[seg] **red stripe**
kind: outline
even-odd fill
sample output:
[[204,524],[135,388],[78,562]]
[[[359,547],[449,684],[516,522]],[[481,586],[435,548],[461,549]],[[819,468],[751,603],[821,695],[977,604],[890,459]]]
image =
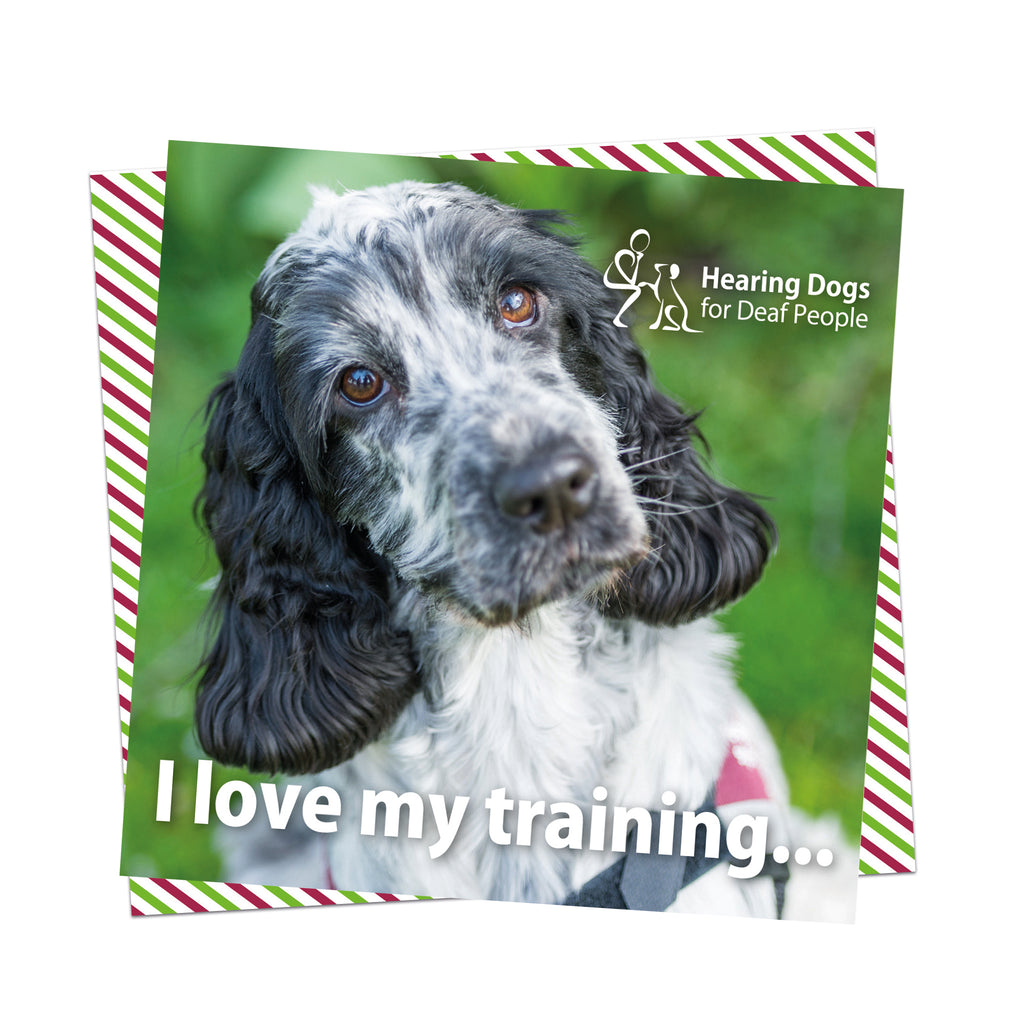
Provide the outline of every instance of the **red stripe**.
[[388,902],[395,901],[399,901],[397,896],[391,894],[385,893],[377,893],[375,894],[383,900]]
[[190,910],[194,912],[206,912],[208,908],[204,907],[172,883],[165,879],[154,878],[150,880],[158,885],[175,898],[181,902]]
[[648,170],[617,147],[612,145],[600,147],[608,154],[619,161],[629,170],[643,172]]
[[135,413],[149,422],[149,413],[145,407],[130,397],[103,377],[101,380],[101,388]]
[[114,597],[115,601],[121,604],[133,614],[137,616],[138,608],[136,603],[132,601],[118,590],[114,589]]
[[471,155],[475,160],[481,161],[494,162],[494,158],[486,153],[471,153]]
[[898,557],[883,547],[880,547],[880,557],[898,570],[899,564]]
[[104,436],[107,443],[113,448],[132,461],[142,469],[145,470],[147,465],[146,459],[117,438],[108,431],[104,431]]
[[861,843],[862,848],[868,851],[888,865],[893,871],[902,873],[909,872],[911,869],[905,866],[893,858],[867,839],[862,836]]
[[145,916],[143,912],[135,907],[134,905],[131,905],[131,912],[132,916]]
[[865,141],[869,143],[869,145],[874,146],[875,144],[875,139],[873,133],[869,131],[862,131],[855,133]]
[[166,182],[166,170],[158,170],[153,172],[156,177],[165,182]]
[[103,175],[94,175],[93,180],[100,184],[112,194],[152,223],[156,227],[162,229],[163,223],[162,218],[132,196]]
[[97,285],[109,292],[144,319],[153,325],[156,325],[156,314],[143,305],[97,272],[96,277]]
[[129,661],[133,663],[134,661],[134,657],[133,652],[129,650],[126,646],[117,641],[116,646],[117,653],[124,657]]
[[883,800],[876,794],[865,787],[864,794],[865,799],[883,811],[888,817],[897,822],[910,832],[913,833],[913,821]]
[[126,711],[130,711],[131,703],[129,699],[123,695],[120,695],[119,699],[121,707]]
[[887,450],[886,456],[886,460],[891,466],[893,462],[892,452],[889,450]]
[[904,663],[898,659],[876,643],[874,646],[874,653],[897,670],[900,674],[904,674]]
[[871,691],[870,698],[870,702],[878,707],[890,717],[905,727],[907,726],[908,720],[907,716],[875,693]]
[[797,135],[793,138],[846,177],[855,184],[863,186],[872,186],[873,183],[859,175],[840,161],[807,135]]
[[124,494],[119,489],[108,483],[107,489],[110,496],[141,518],[143,514],[143,510],[142,506],[133,501]]
[[321,890],[312,888],[303,888],[300,890],[322,905],[334,905],[334,901],[327,897]]
[[537,152],[554,165],[567,167],[571,166],[569,162],[550,149],[542,149]]
[[886,499],[883,499],[883,507],[885,511],[894,516],[896,511],[894,503],[891,502]]
[[140,556],[116,537],[111,536],[110,540],[112,548],[117,551],[136,565],[140,565]]
[[901,622],[901,613],[900,609],[880,596],[878,596],[876,600],[877,606],[881,608],[894,618]]
[[98,325],[99,336],[114,348],[130,358],[149,373],[153,373],[153,363],[144,357],[102,325]]
[[794,182],[798,179],[755,148],[746,140],[742,138],[735,138],[728,141],[735,146],[781,180]]
[[670,141],[665,145],[674,152],[685,159],[704,174],[711,176],[723,176],[723,174],[715,169],[684,147],[680,142]]
[[898,760],[869,739],[867,743],[867,750],[872,753],[909,780],[910,778],[910,768]]
[[116,247],[155,277],[159,277],[159,266],[147,258],[121,238],[93,219],[93,231],[108,242]]
[[227,882],[227,886],[258,909],[269,909],[270,905],[259,897],[245,886],[239,883],[235,883]]

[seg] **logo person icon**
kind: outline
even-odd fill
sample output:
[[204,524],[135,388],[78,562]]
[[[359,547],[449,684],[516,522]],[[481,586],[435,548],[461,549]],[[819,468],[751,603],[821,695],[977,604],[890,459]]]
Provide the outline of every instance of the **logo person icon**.
[[[638,281],[641,263],[651,241],[650,233],[641,227],[630,235],[629,247],[619,250],[606,270],[603,279],[605,285],[614,290],[623,290],[629,292],[613,320],[613,324],[620,327],[628,326],[621,320],[622,315],[632,306],[646,288],[650,289],[659,306],[658,316],[650,326],[652,330],[683,331],[689,333],[703,333],[687,326],[688,310],[674,283],[681,273],[678,264],[654,263],[655,277],[653,281]],[[672,295],[668,298],[662,294],[663,283]],[[668,268],[668,281],[663,282],[664,272]],[[618,274],[618,280],[610,278],[613,270]]]

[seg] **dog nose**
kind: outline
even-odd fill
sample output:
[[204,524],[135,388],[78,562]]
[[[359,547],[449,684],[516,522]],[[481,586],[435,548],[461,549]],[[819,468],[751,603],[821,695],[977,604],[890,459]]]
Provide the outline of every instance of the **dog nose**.
[[592,503],[597,484],[596,467],[592,459],[579,449],[537,457],[525,463],[509,469],[500,475],[495,486],[495,495],[499,508],[505,515],[530,527],[534,532],[543,534],[564,528],[585,514]]

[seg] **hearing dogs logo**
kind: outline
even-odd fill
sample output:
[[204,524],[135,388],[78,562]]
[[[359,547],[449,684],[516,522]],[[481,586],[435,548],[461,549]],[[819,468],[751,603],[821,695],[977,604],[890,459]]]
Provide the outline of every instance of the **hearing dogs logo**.
[[[674,283],[679,277],[680,269],[677,263],[655,263],[653,267],[655,274],[653,280],[639,280],[642,260],[651,242],[650,232],[641,227],[630,235],[629,246],[618,251],[604,273],[604,284],[611,289],[629,292],[612,322],[619,327],[628,326],[620,319],[626,310],[635,303],[645,289],[650,289],[659,307],[658,315],[648,329],[694,333],[703,333],[687,325],[688,311],[686,304],[677,291]],[[618,279],[612,279],[613,271]]]

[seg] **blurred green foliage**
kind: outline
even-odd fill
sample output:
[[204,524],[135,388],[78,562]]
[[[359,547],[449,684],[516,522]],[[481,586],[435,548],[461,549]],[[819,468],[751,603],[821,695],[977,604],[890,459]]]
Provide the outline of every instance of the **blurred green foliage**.
[[[249,324],[249,291],[271,250],[298,225],[309,205],[308,183],[353,189],[401,179],[456,180],[515,205],[567,211],[585,257],[602,271],[638,226],[653,235],[647,259],[679,263],[679,286],[699,335],[645,330],[658,313],[650,299],[636,303],[635,335],[648,353],[662,388],[692,409],[704,409],[700,424],[713,449],[712,463],[722,479],[763,496],[780,528],[780,546],[760,585],[720,618],[742,640],[737,666],[741,684],[766,719],[780,746],[795,804],[815,814],[837,813],[851,841],[859,832],[901,205],[901,193],[864,188],[727,180],[675,175],[340,154],[173,143],[169,160],[122,870],[130,874],[199,878],[221,877],[212,831],[190,825],[195,759],[202,756],[191,729],[192,684],[204,641],[200,621],[216,566],[192,519],[192,503],[201,484],[202,409],[211,387],[237,360]],[[706,264],[726,272],[805,277],[812,270],[837,281],[870,281],[870,298],[856,305],[870,317],[866,330],[700,320],[701,272]],[[159,759],[177,760],[175,816],[170,824],[152,821]],[[776,304],[783,297],[719,293],[714,298]],[[842,299],[802,298],[811,307],[848,310]],[[213,784],[245,773],[216,769]]]

